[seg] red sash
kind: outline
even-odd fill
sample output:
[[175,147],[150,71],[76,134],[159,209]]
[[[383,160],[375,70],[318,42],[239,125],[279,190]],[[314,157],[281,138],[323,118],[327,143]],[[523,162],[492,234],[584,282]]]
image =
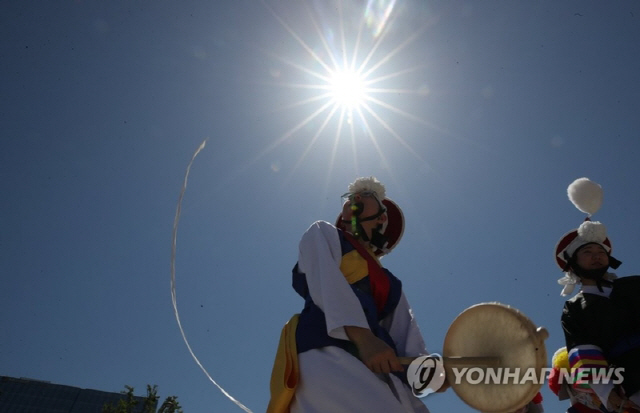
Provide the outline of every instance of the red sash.
[[367,262],[368,266],[368,272],[372,294],[377,308],[378,312],[382,312],[386,304],[390,288],[390,281],[382,268],[379,264],[363,245],[358,242],[353,236],[345,231],[343,231],[344,236]]

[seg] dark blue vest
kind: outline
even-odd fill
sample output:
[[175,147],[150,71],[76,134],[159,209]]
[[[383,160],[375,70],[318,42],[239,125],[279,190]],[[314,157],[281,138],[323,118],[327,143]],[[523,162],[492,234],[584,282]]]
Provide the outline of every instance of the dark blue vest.
[[[292,284],[294,289],[305,301],[305,305],[300,315],[298,326],[296,332],[296,341],[298,353],[327,346],[337,346],[348,351],[357,357],[357,351],[354,344],[348,340],[336,339],[328,335],[325,316],[323,312],[312,300],[309,291],[305,274],[299,271],[297,263],[292,271]],[[383,267],[384,272],[390,280],[390,286],[389,295],[382,311],[378,311],[372,295],[369,275],[350,285],[359,300],[371,330],[375,335],[396,350],[395,344],[388,332],[379,323],[382,319],[391,314],[396,307],[401,296],[401,281]],[[342,231],[338,229],[341,244],[342,256],[354,250],[354,248],[344,237]]]

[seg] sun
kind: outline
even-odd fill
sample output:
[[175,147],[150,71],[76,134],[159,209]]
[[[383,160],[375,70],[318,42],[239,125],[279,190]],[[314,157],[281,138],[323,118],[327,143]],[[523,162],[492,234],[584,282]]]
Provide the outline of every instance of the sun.
[[344,109],[351,110],[357,110],[366,102],[367,98],[366,87],[365,80],[361,74],[354,70],[347,69],[345,70],[338,70],[331,73],[328,84],[331,98],[334,104]]
[[433,21],[429,20],[407,30],[399,30],[404,14],[397,9],[395,0],[368,0],[365,7],[345,0],[316,2],[305,0],[296,3],[300,8],[283,7],[281,2],[262,0],[260,1],[284,30],[286,41],[277,44],[297,44],[300,49],[280,48],[279,53],[267,45],[262,51],[271,58],[275,67],[269,72],[272,78],[268,81],[287,89],[297,89],[299,97],[277,108],[282,112],[295,111],[302,114],[282,135],[270,142],[258,153],[253,162],[295,137],[305,136],[305,148],[289,172],[291,177],[304,163],[306,158],[314,153],[314,145],[325,139],[333,139],[333,144],[326,169],[331,172],[342,144],[351,145],[354,169],[359,169],[359,143],[368,141],[377,152],[382,168],[391,169],[381,143],[388,142],[403,147],[419,162],[426,164],[425,160],[394,127],[400,117],[432,129],[441,129],[420,116],[402,108],[414,108],[416,104],[406,104],[402,102],[416,102],[426,97],[423,79],[418,78],[428,65],[407,52],[409,46],[420,39]]

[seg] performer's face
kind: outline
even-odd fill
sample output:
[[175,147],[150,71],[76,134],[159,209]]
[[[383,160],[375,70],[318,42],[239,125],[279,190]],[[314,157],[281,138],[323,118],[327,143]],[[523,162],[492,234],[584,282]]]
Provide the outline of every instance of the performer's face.
[[583,269],[588,270],[594,270],[604,268],[609,266],[609,258],[607,253],[601,245],[597,244],[588,244],[577,251],[576,263]]
[[[362,203],[362,210],[359,215],[360,218],[366,218],[374,215],[378,213],[379,207],[377,199],[372,195],[364,196],[359,194],[355,194],[352,199],[346,202],[343,206],[342,216],[344,220],[351,220],[353,213],[351,209],[351,204]],[[372,230],[380,224],[385,222],[387,218],[387,214],[385,213],[375,219],[367,221],[361,223],[363,228],[370,238]]]

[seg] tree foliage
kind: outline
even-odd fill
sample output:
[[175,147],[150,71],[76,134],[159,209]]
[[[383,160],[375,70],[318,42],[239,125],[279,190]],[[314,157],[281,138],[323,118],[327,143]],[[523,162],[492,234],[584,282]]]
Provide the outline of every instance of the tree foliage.
[[126,396],[120,400],[114,407],[113,403],[105,404],[101,413],[184,413],[177,400],[177,396],[168,396],[157,411],[155,411],[159,398],[157,394],[157,385],[147,385],[147,394],[143,401],[142,408],[138,407],[139,402],[134,395],[134,388],[125,384],[125,391],[120,392]]

